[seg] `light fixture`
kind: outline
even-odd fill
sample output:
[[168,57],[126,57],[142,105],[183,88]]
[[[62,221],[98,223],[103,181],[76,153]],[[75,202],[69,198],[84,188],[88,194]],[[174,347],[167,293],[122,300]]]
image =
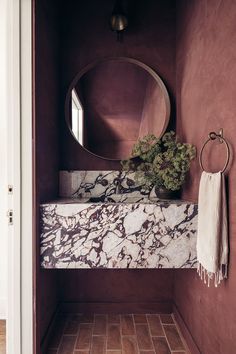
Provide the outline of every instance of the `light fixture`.
[[123,10],[121,0],[117,0],[114,7],[110,20],[111,29],[117,33],[117,41],[120,41],[121,43],[122,39],[123,31],[127,28],[128,24],[128,20]]

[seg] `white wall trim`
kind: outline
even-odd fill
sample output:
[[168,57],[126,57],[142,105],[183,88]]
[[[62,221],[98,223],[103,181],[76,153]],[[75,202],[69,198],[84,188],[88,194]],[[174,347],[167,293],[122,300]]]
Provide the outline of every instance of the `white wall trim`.
[[7,298],[5,297],[1,297],[0,300],[0,319],[6,319],[7,313]]
[[13,225],[8,227],[8,247],[9,251],[8,264],[8,300],[7,323],[7,354],[33,354],[33,283],[32,276],[33,272],[32,233],[32,62],[31,43],[32,31],[31,0],[5,0],[7,4],[7,84],[8,156],[8,184],[13,184],[13,194],[8,196],[8,208],[13,209]]
[[21,38],[20,37],[21,48],[21,133],[21,293],[22,337],[22,354],[33,354],[33,270],[32,233],[33,205],[32,196],[33,192],[32,185],[32,102],[32,11],[32,1],[28,0],[20,0]]
[[13,194],[7,195],[8,199],[8,208],[13,210],[13,225],[8,225],[8,296],[7,319],[7,354],[22,354],[21,351],[21,269],[20,265],[21,255],[21,232],[20,228],[21,222],[21,214],[20,201],[21,191],[20,162],[20,42],[19,38],[20,28],[20,9],[19,0],[7,0],[7,135],[8,149],[7,153],[8,163],[8,184],[13,185]]
[[6,319],[7,313],[7,270],[8,254],[7,250],[8,234],[8,227],[6,214],[8,206],[8,197],[7,193],[8,175],[7,169],[8,163],[8,158],[7,154],[8,150],[7,131],[7,114],[8,110],[7,103],[7,0],[0,0],[1,11],[0,12],[0,79],[0,105],[1,109],[0,124],[0,164],[1,168],[0,177],[0,219],[1,231],[0,235],[1,245],[0,268],[0,319]]

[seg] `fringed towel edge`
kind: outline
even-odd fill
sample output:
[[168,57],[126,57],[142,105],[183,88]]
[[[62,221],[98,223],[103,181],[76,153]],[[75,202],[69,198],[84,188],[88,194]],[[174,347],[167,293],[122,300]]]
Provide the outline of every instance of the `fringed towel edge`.
[[211,280],[214,280],[215,287],[219,287],[218,286],[223,279],[227,278],[228,273],[227,264],[221,264],[220,269],[216,272],[215,273],[207,271],[202,265],[200,262],[198,262],[197,271],[201,279],[202,280],[203,280],[206,285],[206,282],[209,288]]

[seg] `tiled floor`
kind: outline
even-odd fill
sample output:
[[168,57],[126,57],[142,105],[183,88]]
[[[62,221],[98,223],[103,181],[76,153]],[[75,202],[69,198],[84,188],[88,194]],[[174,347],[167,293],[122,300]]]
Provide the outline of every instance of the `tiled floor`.
[[6,321],[4,320],[0,320],[0,354],[5,354],[6,352]]
[[108,315],[77,315],[59,315],[56,324],[51,340],[47,354],[172,354],[185,354],[189,353],[175,324],[173,315],[142,314]]

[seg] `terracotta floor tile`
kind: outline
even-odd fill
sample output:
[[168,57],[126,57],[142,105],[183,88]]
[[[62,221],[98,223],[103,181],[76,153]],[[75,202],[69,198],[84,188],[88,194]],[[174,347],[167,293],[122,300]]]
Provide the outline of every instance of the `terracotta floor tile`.
[[175,350],[179,350],[179,351],[183,350],[184,351],[185,349],[183,343],[175,326],[176,325],[163,325],[166,336],[169,344],[172,351]]
[[94,321],[94,315],[92,314],[82,314],[81,317],[80,321],[82,322],[80,323],[93,323]]
[[73,335],[77,335],[78,333],[80,320],[80,316],[74,315],[76,316],[73,316],[69,317],[66,323],[65,329],[64,330],[64,334]]
[[135,336],[122,336],[122,354],[138,354],[138,349],[137,345],[136,338]]
[[105,349],[106,337],[104,336],[93,336],[92,339],[91,354],[105,354]]
[[171,354],[168,344],[165,337],[154,337],[152,338],[154,347],[157,354]]
[[116,324],[120,324],[120,315],[114,314],[108,314],[108,320],[107,318],[108,323]]
[[93,335],[106,335],[107,315],[95,315],[94,318],[94,322]]
[[145,324],[147,323],[147,319],[145,314],[134,314],[134,322],[138,324]]
[[159,315],[151,314],[146,316],[148,317],[147,318],[150,329],[151,336],[163,336],[165,335],[160,321]]
[[160,315],[161,323],[166,324],[174,324],[174,322],[172,316],[169,314],[162,314]]
[[66,335],[62,337],[62,339],[61,343],[59,347],[58,354],[71,354],[73,353],[76,340],[77,337],[75,336]]
[[121,349],[121,340],[120,329],[120,325],[114,324],[110,324],[108,325],[107,334],[107,350],[111,349],[115,350],[116,348],[117,350]]
[[142,324],[138,324],[134,327],[136,327],[136,331],[138,346],[140,350],[148,350],[153,349],[153,346],[151,338],[149,331],[148,325]]
[[134,326],[133,317],[132,315],[122,315],[121,318],[121,331],[122,335],[135,335],[135,330]]
[[75,349],[85,350],[89,350],[91,346],[92,336],[92,332],[93,324],[81,324],[79,328],[79,333],[78,335],[76,344]]
[[[120,315],[114,314],[95,314],[97,315],[87,314],[81,315],[77,314],[73,315],[62,314],[58,316],[47,354],[172,354],[187,354],[188,352],[184,345],[171,315],[167,314],[162,315],[154,314],[124,314]],[[0,354],[2,354],[1,350],[1,340],[3,336],[0,335]],[[2,353],[6,354],[6,350]]]

